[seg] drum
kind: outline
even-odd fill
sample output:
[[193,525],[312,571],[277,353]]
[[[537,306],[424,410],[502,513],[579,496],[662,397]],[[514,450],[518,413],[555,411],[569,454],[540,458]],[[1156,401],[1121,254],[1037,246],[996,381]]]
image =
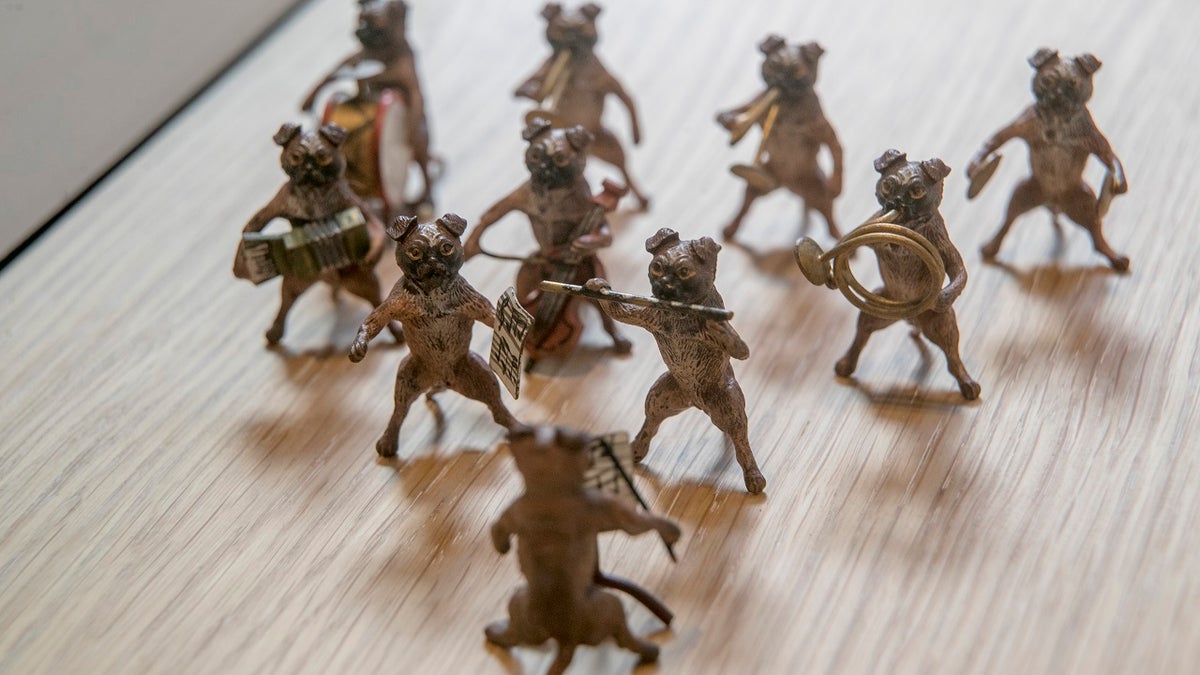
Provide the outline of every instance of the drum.
[[347,161],[346,177],[352,189],[363,198],[381,200],[387,212],[393,212],[404,205],[412,150],[408,143],[406,121],[407,111],[403,97],[398,90],[386,89],[374,100],[337,93],[331,96],[325,105],[322,123],[336,124],[347,130],[348,135],[342,149]]

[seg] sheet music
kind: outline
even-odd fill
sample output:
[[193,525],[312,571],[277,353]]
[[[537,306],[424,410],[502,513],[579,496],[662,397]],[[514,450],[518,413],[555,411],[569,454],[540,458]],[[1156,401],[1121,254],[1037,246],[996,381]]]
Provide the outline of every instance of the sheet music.
[[518,398],[522,368],[522,360],[524,341],[533,323],[533,316],[520,305],[514,288],[509,287],[496,302],[496,325],[493,335],[489,360],[491,368],[503,383],[514,399]]
[[628,434],[623,431],[594,438],[588,448],[591,466],[585,474],[585,486],[597,489],[603,492],[626,498],[636,502],[637,496],[631,483],[634,463]]

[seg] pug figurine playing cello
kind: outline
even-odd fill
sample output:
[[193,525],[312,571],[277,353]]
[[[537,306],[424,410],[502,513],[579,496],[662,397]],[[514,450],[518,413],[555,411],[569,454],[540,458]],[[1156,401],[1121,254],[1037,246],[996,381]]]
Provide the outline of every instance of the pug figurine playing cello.
[[[591,300],[541,292],[539,284],[543,280],[580,284],[593,277],[604,276],[604,269],[596,254],[598,250],[611,244],[612,238],[605,216],[624,193],[622,188],[606,181],[603,193],[594,197],[583,174],[593,135],[581,126],[556,130],[547,119],[534,117],[522,135],[529,143],[524,159],[531,178],[485,212],[465,244],[466,258],[482,253],[495,258],[522,261],[515,284],[518,299],[535,320],[525,343],[528,370],[542,357],[565,355],[574,349],[583,331],[580,304]],[[521,211],[528,216],[540,251],[528,258],[492,253],[481,248],[481,237],[488,228],[511,211]],[[632,344],[621,335],[613,319],[600,312],[604,328],[612,340],[614,352],[628,354]]]
[[640,144],[640,128],[635,103],[619,81],[604,66],[593,51],[598,38],[595,20],[602,10],[594,3],[583,4],[576,12],[565,11],[560,3],[547,3],[541,14],[547,20],[546,37],[553,51],[538,69],[516,89],[515,95],[533,100],[542,107],[527,114],[526,120],[539,116],[553,121],[556,126],[582,125],[594,136],[594,142],[588,150],[592,155],[616,167],[644,211],[649,206],[649,200],[634,182],[627,169],[625,152],[615,134],[603,126],[602,117],[605,100],[609,94],[616,96],[626,107],[630,115],[632,139],[635,145]]
[[[832,203],[842,190],[843,152],[834,129],[825,117],[819,100],[813,88],[817,77],[818,63],[824,51],[819,44],[813,42],[789,47],[783,38],[771,34],[758,47],[765,57],[761,70],[763,80],[768,88],[746,104],[718,115],[717,122],[731,132],[731,144],[736,144],[756,123],[762,127],[762,135],[753,164],[735,164],[730,171],[747,181],[742,203],[734,217],[721,232],[725,240],[733,239],[755,200],[782,186],[802,199],[806,221],[810,210],[816,210],[826,220],[831,237],[840,238]],[[817,161],[821,146],[828,148],[832,159],[832,172],[827,177]]]
[[[1113,250],[1103,236],[1102,223],[1113,197],[1128,190],[1124,169],[1106,137],[1099,130],[1086,106],[1093,92],[1092,77],[1102,63],[1090,53],[1063,59],[1055,50],[1042,48],[1028,62],[1036,70],[1032,84],[1035,101],[1016,120],[995,133],[972,159],[966,171],[971,179],[968,198],[976,196],[993,174],[1000,159],[996,151],[1010,139],[1021,138],[1029,146],[1031,175],[1016,186],[1012,194],[1001,227],[981,251],[985,260],[994,258],[1013,223],[1021,215],[1039,206],[1045,206],[1056,216],[1061,212],[1087,230],[1092,239],[1094,248],[1108,259],[1113,269],[1123,272],[1129,268],[1129,258]],[[1108,168],[1099,199],[1082,178],[1089,155],[1094,155]]]

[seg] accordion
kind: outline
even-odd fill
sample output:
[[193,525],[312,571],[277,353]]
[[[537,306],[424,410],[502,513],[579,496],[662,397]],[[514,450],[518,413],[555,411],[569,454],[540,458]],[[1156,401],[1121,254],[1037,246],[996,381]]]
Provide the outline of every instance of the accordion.
[[363,260],[370,250],[370,239],[364,215],[359,208],[355,207],[340,212],[328,218],[310,222],[284,233],[268,234],[251,232],[243,233],[243,258],[250,281],[258,284],[278,276],[314,277],[324,272],[340,269]]

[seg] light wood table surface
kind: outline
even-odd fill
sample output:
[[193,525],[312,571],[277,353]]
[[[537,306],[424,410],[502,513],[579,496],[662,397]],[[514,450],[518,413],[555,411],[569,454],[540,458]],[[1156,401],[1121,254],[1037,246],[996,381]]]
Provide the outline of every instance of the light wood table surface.
[[[662,673],[941,672],[1195,672],[1200,659],[1200,456],[1197,452],[1199,174],[1200,4],[1191,1],[1014,3],[1002,2],[608,2],[600,20],[600,54],[640,103],[645,142],[632,151],[632,168],[654,198],[650,213],[617,213],[615,246],[603,254],[615,287],[646,293],[644,238],[661,227],[714,237],[738,205],[742,185],[725,168],[752,155],[756,132],[734,149],[712,118],[760,89],[758,41],[770,32],[825,45],[818,91],[846,149],[845,191],[836,210],[847,229],[874,211],[872,160],[890,146],[953,166],[942,210],[971,275],[958,307],[964,360],[983,387],[982,401],[964,405],[936,350],[923,359],[901,326],[875,336],[852,381],[838,381],[831,369],[853,335],[855,312],[838,293],[807,285],[789,258],[800,225],[798,202],[781,194],[761,201],[742,230],[746,246],[721,251],[718,284],[753,355],[734,365],[749,401],[752,443],[769,483],[765,497],[749,497],[722,436],[695,410],[667,422],[637,478],[657,511],[681,522],[680,562],[671,564],[653,537],[605,536],[603,566],[655,590],[678,615],[670,631],[627,599],[631,626],[662,645]],[[317,288],[299,303],[280,353],[264,349],[262,337],[278,304],[277,290],[234,280],[228,271],[241,226],[283,181],[271,136],[313,82],[354,46],[350,0],[319,0],[307,5],[0,274],[0,673],[544,672],[553,649],[495,650],[482,637],[520,581],[515,558],[492,550],[486,528],[520,488],[501,436],[482,405],[443,394],[447,425],[439,440],[430,412],[415,405],[401,435],[400,462],[378,462],[372,445],[390,413],[392,378],[402,352],[381,338],[361,365],[343,356],[368,307]],[[447,161],[437,207],[472,220],[523,179],[520,103],[510,92],[546,55],[538,2],[413,1],[410,27],[428,97],[435,151]],[[981,263],[978,249],[998,225],[1010,189],[1026,172],[1024,147],[1014,143],[982,199],[967,203],[963,167],[981,142],[1030,101],[1028,56],[1044,44],[1101,57],[1092,112],[1124,161],[1132,190],[1115,202],[1105,230],[1114,247],[1133,258],[1129,275],[1112,274],[1080,228],[1035,211],[1018,222],[994,266]],[[638,429],[644,393],[663,367],[650,335],[632,328],[633,356],[612,358],[597,327],[573,360],[540,368],[513,409],[518,418],[603,431]],[[572,672],[629,672],[636,658],[612,645],[578,651]],[[512,281],[513,264],[474,259],[463,272],[492,299]],[[493,248],[527,249],[527,223],[513,215],[487,234]],[[628,140],[625,111],[611,108],[611,127]],[[113,96],[137,96],[137,82],[113,82]],[[491,333],[479,327],[473,344],[485,352]],[[398,274],[388,258],[380,265],[389,286]],[[809,234],[829,243],[816,217]]]

